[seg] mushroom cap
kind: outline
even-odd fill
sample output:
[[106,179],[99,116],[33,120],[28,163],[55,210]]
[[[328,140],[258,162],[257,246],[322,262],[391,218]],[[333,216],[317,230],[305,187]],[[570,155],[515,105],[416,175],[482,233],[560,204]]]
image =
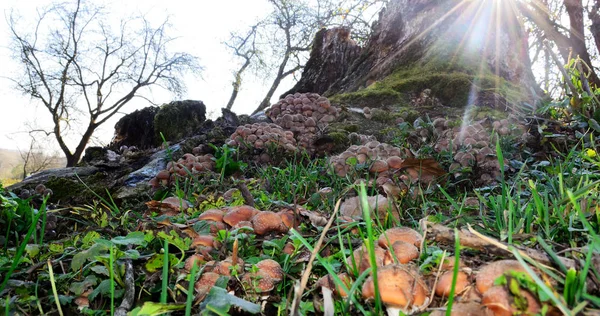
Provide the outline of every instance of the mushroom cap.
[[246,273],[242,278],[242,283],[249,292],[260,293],[268,292],[274,289],[277,282],[272,279],[268,274],[260,270],[253,273]]
[[223,216],[223,221],[231,226],[235,226],[239,222],[244,221],[248,221],[255,215],[260,211],[251,206],[245,205],[233,207],[226,212]]
[[388,170],[388,166],[386,162],[381,160],[374,160],[369,169],[370,172],[378,173],[383,172]]
[[199,215],[198,220],[208,220],[218,222],[222,222],[223,220],[223,215],[224,215],[222,210],[214,209],[210,209],[203,212],[203,213]]
[[[418,248],[411,244],[401,240],[396,240],[392,245],[391,249],[389,249],[386,252],[384,260],[384,264],[386,265],[395,263],[394,257],[398,262],[404,264],[409,262],[419,257],[419,252]],[[392,253],[392,249],[393,251],[393,255]]]
[[252,223],[249,221],[240,221],[242,222],[238,222],[235,226],[232,227],[235,229],[243,228],[247,228],[254,229]]
[[400,169],[402,167],[403,159],[397,156],[391,156],[386,160],[387,164],[390,168],[396,169]]
[[[383,267],[377,271],[378,286],[381,300],[387,307],[399,308],[404,311],[412,311],[422,309],[429,301],[429,290],[418,271],[410,269],[407,266],[399,264],[391,264]],[[375,292],[373,276],[370,276],[363,285],[362,290],[363,298],[368,299],[374,298]]]
[[170,176],[170,173],[166,170],[162,170],[157,173],[156,178],[160,180],[168,180]]
[[[341,287],[337,286],[332,276],[329,274],[322,277],[316,282],[316,286],[321,287],[325,287],[333,291],[335,295],[346,298],[347,294]],[[349,290],[352,285],[353,281],[350,276],[346,273],[341,273],[336,275],[344,284]]]
[[288,229],[294,227],[294,225],[298,225],[298,223],[295,219],[295,216],[293,211],[289,209],[286,209],[282,210],[277,213],[281,218],[283,223]]
[[476,285],[477,289],[481,294],[485,294],[494,284],[494,281],[499,277],[505,273],[512,270],[517,271],[525,272],[526,271],[523,267],[518,261],[514,260],[500,260],[488,264],[482,267],[477,274],[476,281]]
[[204,272],[200,278],[194,285],[195,290],[197,291],[200,299],[203,299],[208,293],[212,287],[214,287],[217,281],[221,275],[218,274],[213,272]]
[[216,241],[215,241],[213,236],[209,235],[198,235],[193,239],[191,247],[203,246],[208,247],[213,247],[213,249],[216,245]]
[[256,266],[258,268],[265,273],[270,277],[276,282],[280,282],[283,278],[283,270],[279,263],[277,261],[270,259],[264,259],[257,263]]
[[[368,249],[363,245],[362,247],[355,249],[352,255],[347,258],[347,263],[350,269],[358,268],[360,273],[371,267],[371,264]],[[375,246],[374,250],[375,252],[376,266],[380,267],[384,265],[384,260],[386,251],[382,248]]]
[[206,262],[205,257],[200,254],[195,254],[186,259],[184,269],[189,272],[191,270],[194,263],[199,267],[202,264]]
[[[491,310],[494,316],[510,316],[518,313],[519,312],[514,303],[514,297],[509,293],[505,287],[501,286],[493,286],[482,296],[482,305],[486,306],[490,310]],[[520,293],[527,301],[526,315],[532,315],[537,314],[540,310],[540,305],[533,295],[526,290],[521,289]]]
[[393,245],[396,241],[400,240],[412,244],[419,249],[423,240],[423,236],[413,229],[406,227],[395,227],[387,230],[381,234],[378,240],[378,245],[384,248],[388,248],[388,242]]
[[[436,295],[441,297],[445,297],[449,296],[452,284],[453,276],[453,271],[445,271],[440,277],[436,286],[435,291]],[[459,271],[457,277],[455,288],[455,293],[458,294],[462,293],[470,284],[468,279],[468,275],[463,271]]]
[[[215,263],[215,264],[212,271],[221,275],[230,276],[231,274],[231,268],[233,265],[233,260],[230,256],[224,260]],[[244,262],[241,258],[237,258],[237,265],[236,269],[238,273],[242,273],[244,270]]]
[[254,228],[255,233],[259,235],[264,235],[273,232],[278,233],[283,232],[287,232],[287,228],[284,224],[280,216],[274,212],[266,211],[257,213],[252,219],[252,223]]

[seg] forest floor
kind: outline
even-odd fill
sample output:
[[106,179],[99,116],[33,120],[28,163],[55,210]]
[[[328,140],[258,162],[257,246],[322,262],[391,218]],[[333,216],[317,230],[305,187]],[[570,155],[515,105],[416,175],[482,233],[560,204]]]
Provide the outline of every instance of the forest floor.
[[[385,183],[379,183],[373,160],[344,157],[347,168],[337,173],[330,156],[312,157],[302,153],[271,163],[256,163],[241,152],[226,145],[213,148],[211,172],[184,174],[153,192],[154,197],[143,209],[123,209],[110,199],[97,198],[84,205],[52,205],[37,194],[25,200],[6,190],[0,191],[0,244],[0,314],[13,315],[124,315],[195,314],[210,315],[245,314],[283,315],[384,314],[448,315],[447,308],[455,315],[600,314],[600,212],[599,197],[600,159],[593,136],[574,124],[543,119],[526,128],[536,128],[545,152],[529,152],[517,143],[518,135],[498,135],[492,128],[487,131],[499,173],[483,185],[471,161],[446,173],[457,159],[453,152],[434,150],[435,142],[423,142],[418,149],[411,148],[408,140],[415,129],[408,124],[406,136],[400,136],[389,146],[412,151]],[[425,120],[426,129],[434,130],[433,123]],[[199,156],[189,155],[185,159],[200,161]],[[374,150],[380,143],[366,143]]]

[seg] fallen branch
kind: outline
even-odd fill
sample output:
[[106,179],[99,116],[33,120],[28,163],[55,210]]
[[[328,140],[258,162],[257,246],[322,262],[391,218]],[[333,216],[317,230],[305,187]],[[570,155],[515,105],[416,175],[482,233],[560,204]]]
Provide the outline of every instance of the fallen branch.
[[[501,256],[512,255],[506,244],[489,237],[485,236],[469,227],[469,230],[461,229],[459,232],[460,245],[466,247],[492,254]],[[454,244],[454,230],[448,227],[435,223],[427,222],[427,238],[441,243]],[[551,257],[544,252],[538,250],[525,248],[514,246],[519,251],[521,255],[548,266],[554,265]],[[558,257],[567,269],[572,268],[577,268],[577,263],[575,260],[563,257]]]
[[124,265],[125,263],[125,273],[124,280],[125,290],[123,299],[119,307],[115,311],[114,316],[126,316],[131,309],[133,305],[135,298],[135,282],[132,263],[130,259],[126,259]]

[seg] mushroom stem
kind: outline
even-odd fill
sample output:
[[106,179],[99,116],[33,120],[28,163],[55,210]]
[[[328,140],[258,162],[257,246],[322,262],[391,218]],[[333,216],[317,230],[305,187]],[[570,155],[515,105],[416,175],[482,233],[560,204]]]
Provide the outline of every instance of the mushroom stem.
[[321,287],[323,298],[323,308],[324,316],[333,316],[335,310],[333,298],[333,291],[325,286]]
[[403,310],[401,308],[395,307],[388,307],[386,306],[387,311],[387,315],[390,316],[397,316],[402,315],[399,313]]

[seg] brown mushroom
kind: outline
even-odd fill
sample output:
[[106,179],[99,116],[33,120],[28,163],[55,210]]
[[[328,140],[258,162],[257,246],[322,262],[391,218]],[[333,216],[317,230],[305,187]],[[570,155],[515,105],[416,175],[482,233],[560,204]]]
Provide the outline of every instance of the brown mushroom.
[[217,281],[217,280],[222,276],[217,273],[213,272],[204,272],[200,278],[194,285],[195,290],[198,292],[198,299],[203,300],[208,293],[212,287],[214,287]]
[[389,243],[393,245],[396,241],[401,240],[420,248],[423,238],[418,232],[410,228],[406,227],[395,227],[387,230],[381,234],[378,240],[378,245],[384,248],[388,248]]
[[[452,286],[453,276],[453,271],[444,271],[438,280],[435,288],[435,292],[437,296],[443,297],[447,297],[449,294]],[[455,288],[455,294],[459,294],[463,292],[470,284],[468,279],[468,275],[463,271],[459,271],[457,275],[456,283]]]
[[256,266],[258,268],[267,275],[273,280],[276,282],[282,281],[283,277],[283,270],[280,265],[279,263],[274,260],[270,259],[264,259],[257,263]]
[[[371,263],[369,253],[365,245],[355,250],[352,255],[347,258],[347,264],[351,270],[358,269],[359,273],[361,273],[371,267]],[[375,255],[375,263],[378,268],[384,265],[385,251],[384,249],[377,246],[376,245],[374,249]]]
[[526,290],[520,290],[520,296],[526,300],[526,310],[519,310],[514,302],[515,299],[513,295],[508,292],[507,289],[501,286],[491,286],[482,297],[482,305],[486,306],[490,310],[494,316],[510,316],[516,314],[536,315],[540,310],[540,305],[533,295]]
[[[411,269],[405,265],[397,264],[385,266],[377,270],[377,280],[380,298],[385,305],[389,315],[398,315],[401,311],[407,314],[411,314],[424,309],[429,304],[429,290],[416,269]],[[364,299],[373,299],[375,295],[375,287],[372,275],[365,282],[362,288],[362,294]]]
[[203,212],[203,213],[199,215],[198,220],[205,220],[218,222],[222,222],[223,220],[223,212],[222,210],[214,209],[210,209]]
[[[337,286],[332,276],[328,274],[322,277],[317,281],[316,286],[325,287],[333,291],[333,294],[344,298],[347,297],[347,293],[339,286]],[[336,276],[345,284],[346,288],[350,289],[353,283],[353,281],[350,276],[346,273],[341,273]]]
[[233,207],[224,214],[223,219],[224,222],[231,226],[235,226],[238,222],[245,221],[249,221],[253,216],[260,211],[253,207],[246,205],[239,206]]
[[514,260],[500,260],[488,264],[481,268],[477,274],[476,281],[476,286],[478,291],[482,294],[484,294],[493,286],[496,279],[509,271],[517,271],[524,272],[526,271],[523,267],[518,261]]
[[404,264],[409,262],[419,257],[419,250],[414,245],[401,240],[398,240],[393,243],[391,248],[386,251],[384,261],[384,265],[392,264],[397,262]]
[[[229,257],[224,260],[215,263],[212,271],[221,275],[229,276],[231,275],[231,271],[233,267],[233,261],[232,257]],[[242,273],[244,270],[244,262],[241,258],[237,258],[236,270],[238,274]]]
[[191,247],[196,247],[201,246],[214,248],[219,245],[218,244],[214,239],[214,237],[210,235],[198,235],[193,239]]
[[264,211],[256,214],[251,220],[254,228],[255,233],[259,235],[264,235],[270,233],[281,233],[289,231],[284,224],[280,216],[273,212],[268,211]]
[[199,254],[195,254],[186,259],[184,269],[188,272],[190,272],[192,269],[193,264],[196,263],[196,267],[197,265],[198,267],[202,264],[206,262],[206,261],[203,255]]

